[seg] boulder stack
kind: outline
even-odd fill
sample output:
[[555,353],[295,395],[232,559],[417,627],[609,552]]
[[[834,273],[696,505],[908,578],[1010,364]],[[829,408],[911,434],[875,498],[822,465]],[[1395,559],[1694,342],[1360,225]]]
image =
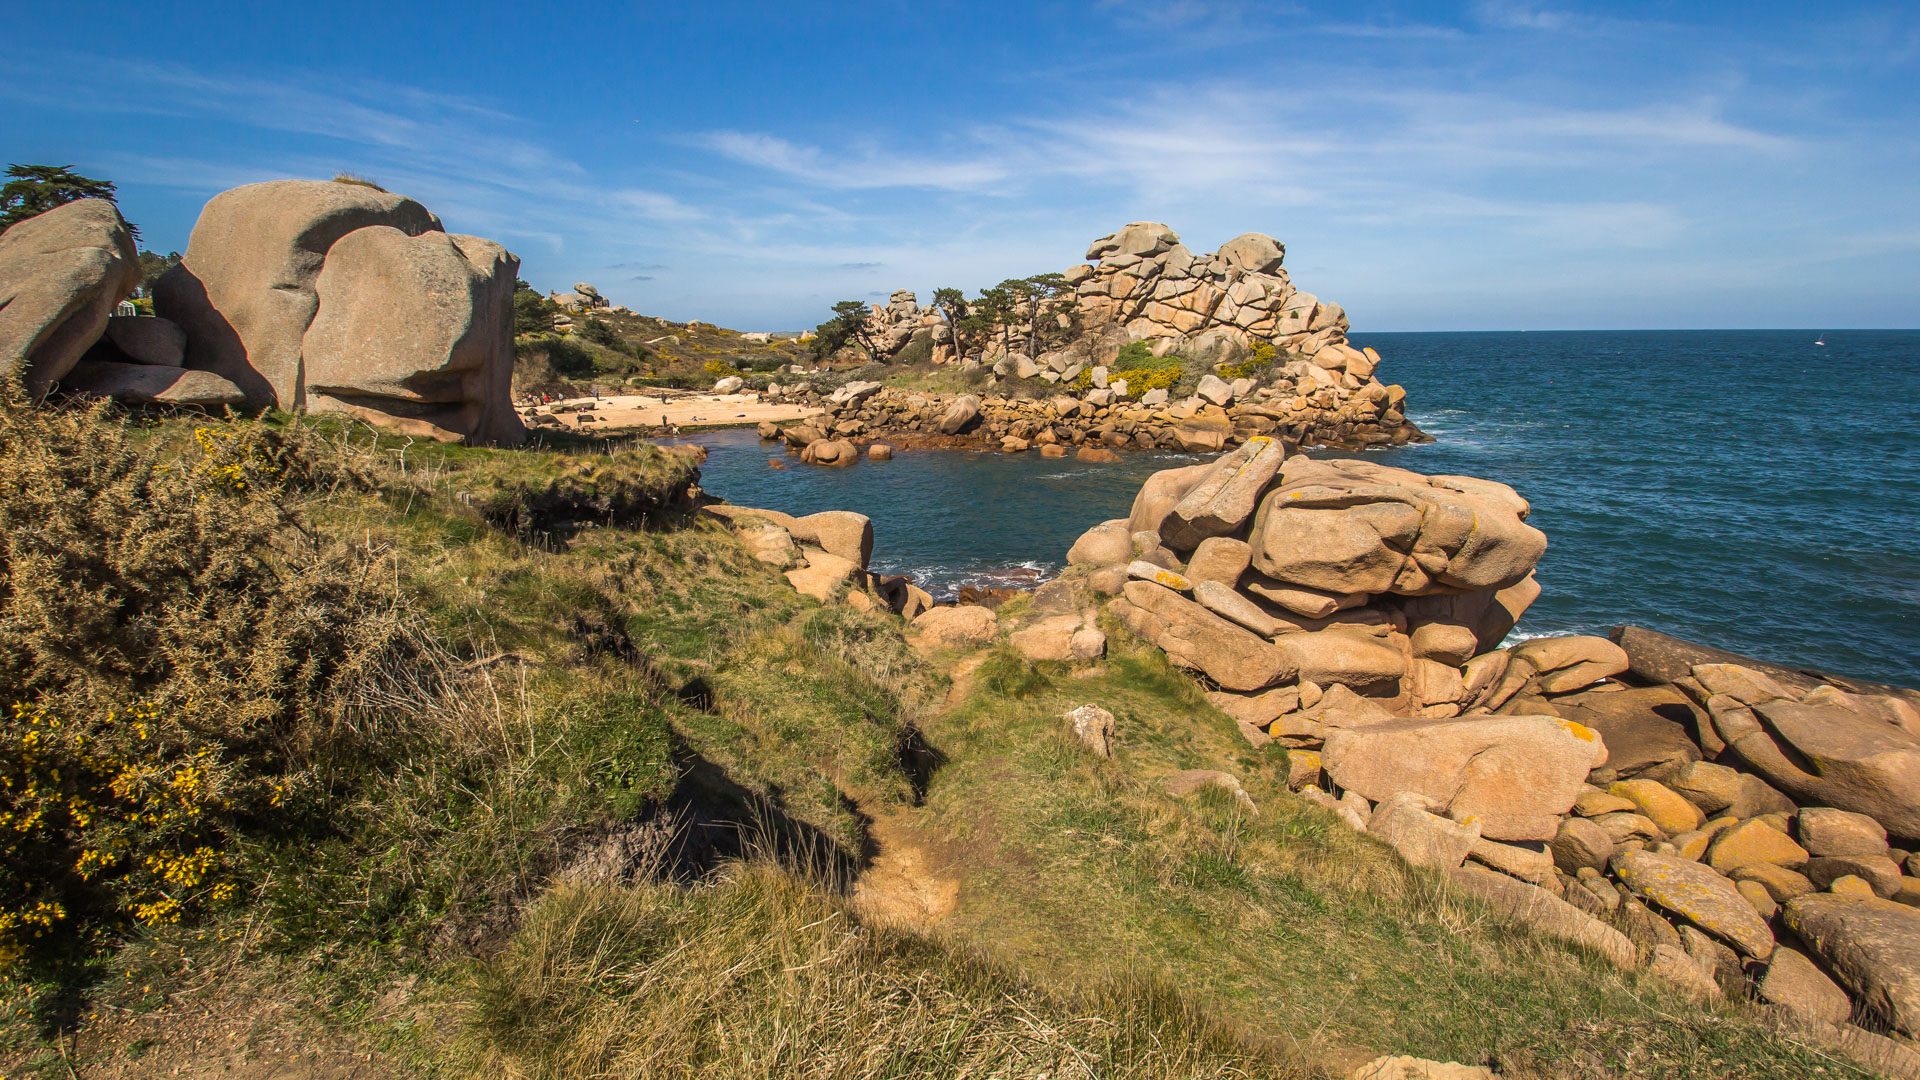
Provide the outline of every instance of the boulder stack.
[[601,295],[596,287],[589,283],[579,282],[573,285],[573,291],[569,293],[549,292],[549,299],[564,311],[575,313],[591,313],[595,311],[612,311],[612,304]]
[[291,180],[249,185],[217,195],[203,210],[181,262],[155,284],[155,310],[185,331],[185,368],[209,372],[234,385],[247,406],[348,412],[376,423],[439,439],[512,444],[525,436],[510,401],[512,300],[519,260],[489,240],[445,233],[438,219],[416,201],[361,185]]
[[[1868,1043],[1913,1047],[1920,1034],[1920,760],[1920,693],[1761,665],[1629,627],[1609,638],[1578,636],[1504,641],[1539,590],[1532,575],[1547,539],[1527,522],[1528,502],[1505,485],[1459,476],[1427,476],[1365,462],[1309,459],[1255,437],[1207,464],[1155,473],[1138,493],[1129,516],[1092,527],[1069,551],[1066,583],[1111,594],[1106,612],[1206,683],[1207,697],[1256,745],[1284,749],[1289,785],[1418,863],[1448,873],[1455,887],[1553,935],[1668,979],[1696,997],[1756,996],[1845,1053]],[[1848,1018],[1891,1033],[1877,1042]]]
[[[1071,267],[1061,276],[1071,292],[1052,299],[1016,303],[1015,322],[990,341],[957,339],[940,309],[919,306],[913,292],[897,291],[868,316],[869,335],[883,359],[923,355],[936,364],[979,361],[1008,383],[1011,397],[1036,399],[1079,385],[1087,410],[1129,411],[1185,405],[1184,414],[1162,417],[1168,430],[1208,409],[1229,415],[1213,430],[1201,424],[1166,444],[1215,451],[1235,441],[1227,429],[1268,433],[1285,426],[1297,443],[1355,447],[1424,440],[1425,436],[1404,417],[1404,390],[1377,380],[1378,353],[1349,344],[1344,309],[1295,289],[1282,265],[1285,245],[1261,233],[1242,234],[1211,254],[1194,254],[1163,224],[1137,222],[1095,241],[1085,254],[1088,262]],[[1212,369],[1182,383],[1193,391],[1184,403],[1109,366],[1128,342],[1146,342],[1154,356],[1176,355]],[[1038,356],[1026,354],[1031,340],[1051,342]],[[1057,341],[1061,329],[1074,331],[1071,341]],[[1142,417],[1125,421],[1135,427],[1149,421]]]

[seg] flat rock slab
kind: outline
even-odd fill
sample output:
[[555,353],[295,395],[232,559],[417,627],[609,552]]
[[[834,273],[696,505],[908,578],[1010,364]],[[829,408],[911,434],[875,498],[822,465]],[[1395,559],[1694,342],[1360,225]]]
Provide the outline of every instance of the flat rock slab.
[[1765,922],[1732,882],[1705,866],[1684,859],[1631,850],[1615,856],[1612,868],[1634,893],[1648,899],[1664,909],[1684,917],[1710,933],[1728,942],[1747,956],[1765,960],[1774,950],[1774,938]]
[[1165,544],[1177,551],[1192,551],[1204,540],[1233,533],[1255,514],[1260,498],[1285,459],[1285,445],[1268,437],[1254,435],[1240,447],[1218,459],[1207,474],[1176,504],[1161,524],[1160,531]]
[[1204,672],[1224,689],[1240,691],[1261,690],[1294,674],[1282,653],[1267,641],[1171,590],[1148,581],[1136,580],[1127,582],[1124,591],[1126,602],[1157,619],[1153,635],[1146,635],[1177,664]]
[[1530,926],[1543,935],[1592,949],[1618,967],[1630,970],[1634,965],[1636,953],[1632,943],[1623,933],[1540,888],[1496,872],[1469,865],[1453,869],[1450,878],[1455,888]]
[[1456,820],[1479,817],[1483,835],[1496,840],[1551,840],[1557,835],[1561,818],[1572,806],[1590,769],[1605,758],[1605,748],[1591,731],[1557,717],[1497,716],[1447,720],[1397,720],[1329,731],[1323,753],[1327,770],[1337,784],[1378,802],[1409,790],[1427,796]]
[[1662,777],[1702,757],[1691,731],[1696,730],[1705,718],[1687,698],[1672,686],[1653,686],[1609,692],[1585,691],[1553,699],[1554,711],[1600,733],[1609,749],[1609,761],[1593,780],[1600,784],[1646,775]]
[[1909,1038],[1920,1038],[1920,910],[1890,901],[1867,897],[1849,897],[1829,893],[1805,895],[1786,902],[1783,916],[1788,926],[1826,961],[1833,973],[1857,996],[1862,1004],[1885,1018],[1895,1031]]
[[238,386],[215,372],[150,365],[86,361],[76,365],[62,382],[64,388],[77,393],[108,398],[124,404],[164,404],[207,408],[243,404],[246,396]]

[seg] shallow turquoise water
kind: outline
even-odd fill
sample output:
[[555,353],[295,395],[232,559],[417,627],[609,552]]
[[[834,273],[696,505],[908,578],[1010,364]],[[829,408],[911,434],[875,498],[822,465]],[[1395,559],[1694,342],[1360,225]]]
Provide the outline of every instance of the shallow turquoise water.
[[[1538,570],[1545,593],[1523,621],[1522,632],[1603,632],[1614,623],[1634,622],[1771,660],[1920,686],[1920,454],[1913,437],[1920,404],[1920,330],[1356,334],[1384,355],[1383,374],[1407,386],[1412,418],[1440,440],[1436,444],[1368,453],[1368,459],[1430,473],[1459,473],[1501,480],[1525,494],[1552,543]],[[1041,574],[1057,570],[1074,537],[1097,521],[1124,515],[1146,474],[1199,459],[1177,454],[1135,453],[1107,466],[1021,455],[921,451],[845,469],[807,468],[745,430],[698,436],[711,449],[702,484],[730,501],[801,513],[838,508],[865,512],[876,521],[875,570],[910,574],[939,594],[965,583],[1006,579],[1010,567]]]

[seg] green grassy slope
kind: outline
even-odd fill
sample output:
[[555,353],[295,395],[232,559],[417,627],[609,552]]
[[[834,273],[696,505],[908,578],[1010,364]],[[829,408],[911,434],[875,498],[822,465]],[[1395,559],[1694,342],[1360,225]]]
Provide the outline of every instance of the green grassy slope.
[[[130,857],[84,877],[64,871],[126,807],[103,795],[90,818],[43,818],[0,859],[4,912],[59,893],[67,912],[39,935],[15,936],[1,980],[0,1076],[211,1075],[234,1062],[338,1062],[371,1076],[1292,1076],[1320,1074],[1382,1051],[1497,1062],[1518,1076],[1850,1076],[1848,1069],[1768,1034],[1740,1005],[1705,1009],[1494,920],[1284,791],[1278,759],[1253,752],[1158,655],[1122,643],[1103,664],[1035,669],[1008,654],[925,659],[909,648],[897,618],[804,600],[723,531],[676,505],[695,461],[653,448],[563,436],[511,452],[422,445],[328,422],[126,420],[6,407],[0,428],[0,509],[10,514],[0,629],[70,659],[60,680],[8,667],[12,700],[74,718],[111,701],[165,702],[158,741],[86,720],[162,792],[189,767],[217,788],[188,837],[128,817],[121,841],[210,851],[197,885],[148,881]],[[944,922],[920,929],[865,925],[849,886],[875,848],[879,820],[943,853],[960,901]],[[1261,806],[1256,816],[1213,794],[1182,802],[1162,793],[1163,774],[1201,766],[1236,772]],[[1120,716],[1117,760],[1093,760],[1064,736],[1057,714],[1088,701]],[[33,605],[79,595],[139,616],[114,622],[48,622]],[[177,918],[143,918],[133,903],[158,888],[179,895]],[[10,748],[45,738],[16,713],[0,729]],[[207,644],[186,660],[154,626]],[[30,810],[9,787],[0,811]]]

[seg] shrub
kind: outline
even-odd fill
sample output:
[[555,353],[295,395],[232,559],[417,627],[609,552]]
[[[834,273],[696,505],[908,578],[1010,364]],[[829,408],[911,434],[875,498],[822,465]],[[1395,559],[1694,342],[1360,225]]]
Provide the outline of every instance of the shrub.
[[1219,370],[1220,377],[1230,380],[1246,377],[1258,377],[1265,374],[1277,360],[1277,351],[1270,342],[1258,342],[1252,349],[1248,357],[1238,363],[1223,365]]
[[1186,375],[1184,364],[1178,362],[1178,358],[1170,358],[1177,361],[1172,365],[1148,368],[1137,368],[1125,375],[1130,396],[1137,397],[1153,389],[1171,389],[1178,385]]
[[1149,365],[1159,359],[1154,356],[1148,343],[1144,341],[1130,341],[1119,349],[1113,366],[1115,370],[1126,371]]
[[418,623],[401,603],[385,550],[315,539],[281,503],[286,488],[352,481],[358,468],[311,432],[286,432],[261,424],[199,428],[186,455],[169,461],[103,410],[41,412],[12,399],[0,403],[0,800],[0,963],[52,959],[126,923],[165,924],[233,893],[228,855],[236,836],[323,820],[329,789],[406,745],[366,703],[399,698],[427,644]]
[[596,367],[593,351],[580,344],[562,337],[553,337],[542,342],[548,364],[560,376],[572,378],[585,378],[593,375]]
[[622,343],[612,326],[599,318],[587,317],[577,331],[578,336],[588,342],[605,347],[619,349]]
[[534,290],[523,281],[519,281],[513,298],[514,314],[514,331],[515,335],[551,334],[554,327],[553,320],[560,308],[553,301]]
[[926,367],[931,366],[934,346],[930,336],[915,336],[894,358],[894,364],[902,366]]
[[336,183],[364,187],[385,193],[387,189],[367,178],[342,170],[331,179]]

